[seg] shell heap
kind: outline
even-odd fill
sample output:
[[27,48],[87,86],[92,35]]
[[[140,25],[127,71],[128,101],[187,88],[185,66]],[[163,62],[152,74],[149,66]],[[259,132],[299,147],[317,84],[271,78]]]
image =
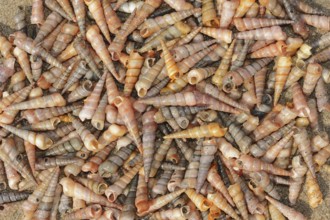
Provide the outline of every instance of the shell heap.
[[[164,219],[286,219],[295,220],[308,219],[303,214],[284,204],[277,185],[284,185],[289,188],[288,198],[291,206],[295,204],[305,183],[309,205],[314,208],[322,204],[323,196],[317,181],[318,172],[329,172],[330,143],[326,128],[318,121],[319,115],[330,111],[328,91],[330,80],[330,70],[322,64],[330,59],[330,18],[321,10],[300,0],[201,0],[197,1],[179,0],[114,1],[106,0],[33,0],[30,20],[23,7],[19,8],[14,18],[16,31],[7,37],[0,35],[0,88],[1,92],[0,109],[0,204],[26,200],[21,204],[25,219]],[[327,33],[317,38],[309,36],[315,28]]]

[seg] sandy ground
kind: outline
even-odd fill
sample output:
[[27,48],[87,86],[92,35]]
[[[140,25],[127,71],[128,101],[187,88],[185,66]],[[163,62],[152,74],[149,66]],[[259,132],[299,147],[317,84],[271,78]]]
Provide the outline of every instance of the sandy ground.
[[[317,173],[317,178],[324,196],[324,202],[320,206],[313,210],[309,206],[307,200],[306,191],[305,187],[301,194],[296,206],[294,207],[308,217],[308,219],[315,220],[330,220],[330,191],[329,193],[330,178],[329,174],[323,172]],[[26,11],[30,11],[30,8],[32,0],[0,0],[0,30],[1,34],[5,35],[9,35],[13,31],[14,25],[13,18],[18,6],[24,6]],[[4,210],[0,211],[0,219],[9,220],[19,220],[23,218],[21,207],[21,201],[16,203],[4,206]],[[330,14],[330,0],[309,0],[314,4],[318,4],[322,6],[328,13],[326,14]],[[320,117],[328,133],[330,129],[330,114],[321,114]],[[288,201],[287,194],[288,196],[288,188],[281,188],[282,193],[282,201]]]

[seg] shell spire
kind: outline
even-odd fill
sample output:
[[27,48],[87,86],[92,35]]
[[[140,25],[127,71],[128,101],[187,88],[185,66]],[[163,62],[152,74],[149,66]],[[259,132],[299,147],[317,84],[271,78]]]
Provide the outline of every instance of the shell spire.
[[100,34],[99,28],[95,25],[91,26],[87,29],[86,37],[89,42],[106,67],[117,80],[121,79],[117,72],[111,58],[110,54],[107,49],[105,42],[103,40],[101,35]]
[[307,220],[307,218],[302,214],[294,209],[290,207],[285,205],[269,196],[264,197],[273,205],[286,217],[290,220]]
[[161,40],[161,44],[163,52],[163,59],[165,60],[165,64],[168,76],[171,80],[174,80],[178,78],[182,77],[182,74],[179,69],[172,55],[168,49],[166,45],[163,40]]
[[79,117],[81,121],[85,121],[86,119],[91,120],[97,108],[99,101],[101,97],[101,93],[102,93],[106,77],[107,73],[106,71],[102,76],[102,77],[97,83],[94,88],[94,89],[90,95],[84,100],[84,105],[79,113]]
[[4,128],[10,132],[18,136],[32,144],[36,146],[40,149],[44,150],[49,148],[53,143],[53,141],[49,138],[43,134],[37,133],[30,131],[25,130],[13,127],[13,126],[2,124],[0,124],[0,126]]
[[121,206],[115,203],[111,203],[104,197],[95,193],[89,189],[74,181],[71,178],[65,177],[60,180],[60,184],[62,185],[64,194],[70,197],[74,197],[74,198],[83,200],[89,203],[94,203],[102,205],[107,207],[121,209]]
[[182,131],[177,132],[169,135],[164,136],[165,139],[182,138],[194,138],[213,137],[223,137],[225,134],[227,130],[226,128],[221,128],[219,124],[217,123],[209,123],[211,124],[204,125],[197,127],[192,128]]
[[24,178],[29,180],[36,184],[36,181],[34,176],[33,176],[31,168],[27,162],[28,161],[18,161],[21,156],[18,150],[15,146],[15,143],[13,138],[8,138],[1,144],[0,149],[0,156],[1,160],[8,164],[13,168],[19,172]]
[[100,0],[84,0],[85,4],[87,5],[88,9],[91,13],[96,23],[100,29],[102,33],[109,43],[110,41],[111,43],[110,35],[106,20],[104,13],[104,11]]
[[13,104],[5,109],[6,110],[21,110],[32,109],[43,108],[61,106],[65,106],[66,102],[62,95],[58,93],[54,93],[52,94],[32,99],[27,101],[14,104]]
[[155,110],[151,110],[144,113],[142,117],[142,131],[143,135],[142,137],[143,151],[144,171],[146,182],[148,182],[150,173],[151,171],[151,166],[155,151],[155,144],[156,136],[157,124],[154,120],[154,116],[156,112]]
[[208,170],[210,169],[212,161],[214,160],[215,154],[217,150],[216,144],[217,145],[216,141],[213,137],[213,139],[203,141],[202,147],[201,150],[200,164],[199,165],[198,173],[196,185],[196,191],[199,193],[206,179],[208,174]]
[[129,98],[128,98],[121,96],[117,96],[113,101],[115,106],[120,110],[119,113],[126,126],[128,131],[131,135],[136,145],[141,153],[143,152],[142,145],[141,137],[140,137],[138,125],[133,108],[132,103]]

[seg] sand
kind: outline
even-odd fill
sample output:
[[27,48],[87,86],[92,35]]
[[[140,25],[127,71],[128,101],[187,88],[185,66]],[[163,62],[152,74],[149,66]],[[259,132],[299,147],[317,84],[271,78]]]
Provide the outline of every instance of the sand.
[[[329,174],[323,172],[317,173],[317,178],[321,188],[324,198],[322,205],[312,210],[309,206],[307,200],[306,192],[305,187],[302,192],[297,203],[294,207],[308,217],[308,219],[315,220],[330,220],[330,191],[329,193],[330,178]],[[24,6],[25,11],[30,11],[30,8],[32,0],[0,0],[0,30],[1,34],[8,36],[13,30],[14,26],[13,18],[17,10],[17,6]],[[22,202],[18,202],[4,206],[4,210],[0,211],[0,219],[7,220],[18,220],[23,219],[23,216],[21,206]],[[329,16],[330,14],[330,0],[309,0],[314,4],[318,4],[322,6]],[[329,133],[330,130],[330,114],[321,114],[320,117],[325,128]],[[282,201],[287,204],[288,187],[280,187],[282,196]]]

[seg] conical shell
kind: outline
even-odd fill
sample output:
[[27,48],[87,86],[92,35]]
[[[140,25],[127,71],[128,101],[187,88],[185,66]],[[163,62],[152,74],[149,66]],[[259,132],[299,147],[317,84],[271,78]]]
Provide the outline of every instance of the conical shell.
[[220,23],[220,27],[223,28],[228,28],[230,24],[231,23],[234,16],[237,8],[239,7],[239,3],[241,3],[237,0],[233,0],[235,1],[225,1],[221,6],[221,13],[218,15],[221,15]]
[[172,25],[179,21],[184,19],[192,15],[196,15],[194,16],[200,15],[202,9],[196,8],[195,9],[191,9],[182,11],[175,12],[161,16],[149,19],[146,20],[141,26],[140,32],[141,36],[145,38],[150,36],[163,28],[165,28],[170,25]]
[[246,203],[244,197],[244,195],[239,184],[237,183],[234,184],[229,186],[228,190],[230,195],[234,202],[240,213],[243,218],[244,219],[248,219],[248,212]]
[[62,20],[63,19],[61,15],[54,11],[48,16],[43,24],[42,24],[36,37],[34,40],[35,43],[38,43],[42,41],[51,31],[55,29],[55,28]]
[[31,20],[31,24],[36,24],[40,27],[41,23],[42,25],[44,21],[44,12],[43,1],[39,0],[34,0],[32,4],[32,8],[31,17],[30,22]]
[[284,88],[284,86],[286,82],[286,80],[290,72],[292,63],[291,58],[292,57],[281,56],[277,58],[275,68],[276,68],[275,83],[274,102],[274,106],[276,105]]
[[198,169],[200,165],[201,149],[201,143],[197,143],[197,145],[193,153],[193,157],[192,158],[189,162],[188,166],[184,174],[184,177],[181,182],[180,185],[181,188],[196,188],[198,172]]
[[86,10],[84,0],[72,0],[71,2],[73,7],[74,13],[76,17],[77,23],[81,34],[85,39],[86,33],[86,29],[85,25],[86,21]]
[[221,137],[225,134],[227,129],[221,128],[219,124],[217,123],[209,123],[211,124],[204,125],[202,126],[189,129],[179,132],[164,136],[165,139],[172,138],[170,139],[177,138],[194,138],[213,137]]
[[295,143],[298,147],[299,151],[301,154],[309,170],[314,178],[315,178],[315,166],[313,160],[312,154],[312,150],[310,145],[310,141],[306,128],[298,128],[296,132],[293,137],[294,137],[294,141]]
[[286,15],[285,11],[281,5],[277,0],[261,0],[260,3],[260,5],[266,7],[273,15],[277,17],[284,18]]
[[137,82],[139,74],[140,74],[144,61],[144,57],[143,57],[137,52],[134,51],[130,54],[128,62],[127,67],[125,82],[124,91],[123,91],[125,96],[129,96],[132,92],[136,82]]
[[195,192],[195,190],[191,189],[187,189],[185,192],[186,194],[189,198],[196,206],[200,211],[207,211],[210,207],[212,203],[201,194]]
[[45,219],[49,218],[50,214],[51,214],[51,210],[53,206],[54,199],[57,183],[58,185],[58,180],[60,172],[59,168],[55,169],[55,174],[53,175],[51,180],[44,195],[39,204],[37,209],[34,214],[34,219]]
[[124,190],[132,180],[137,173],[140,169],[142,167],[142,163],[140,162],[133,168],[127,172],[122,176],[114,183],[107,188],[105,192],[105,194],[110,202],[114,202],[120,194],[122,194]]
[[139,134],[139,130],[132,105],[130,99],[122,96],[117,96],[114,100],[114,105],[120,110],[119,113],[123,120],[126,126],[128,131],[131,135],[134,141],[140,152],[143,152],[142,146],[142,142]]
[[265,18],[234,18],[233,22],[234,22],[235,27],[240,31],[252,30],[255,29],[267,27],[271,26],[291,24],[294,22],[290,20],[271,19]]
[[201,153],[200,162],[199,166],[197,179],[196,186],[196,191],[199,193],[207,177],[208,171],[214,159],[215,154],[217,150],[216,143],[215,139],[211,139],[209,140],[203,141],[203,145],[201,149]]
[[231,62],[234,50],[234,48],[236,40],[234,40],[231,44],[229,48],[227,50],[222,60],[221,61],[219,66],[212,78],[212,83],[215,85],[219,88],[221,88],[223,84],[223,79],[224,75],[228,72]]
[[146,178],[146,182],[148,182],[149,177],[151,169],[151,166],[155,151],[155,143],[156,137],[157,123],[155,123],[154,118],[155,112],[156,111],[152,110],[143,114],[142,119],[142,125],[143,125],[142,129],[143,135],[142,139],[144,168],[144,173]]
[[69,0],[57,0],[58,2],[66,13],[70,18],[72,20],[75,22],[77,22],[77,21],[72,8]]
[[109,53],[105,44],[99,31],[99,28],[95,25],[91,26],[87,29],[86,37],[87,39],[88,40],[98,56],[99,56],[102,61],[107,68],[116,79],[119,80],[120,78],[116,70]]
[[39,133],[37,133],[30,131],[19,129],[9,125],[0,124],[2,127],[14,134],[18,136],[39,148],[44,150],[50,147],[53,143],[53,142],[51,139],[44,135]]
[[92,119],[93,116],[97,108],[101,95],[104,85],[107,72],[105,72],[102,77],[95,86],[93,91],[84,101],[84,105],[79,113],[79,116],[80,120],[84,121],[87,119]]
[[216,9],[215,11],[215,6],[212,0],[203,0],[202,3],[202,23],[204,26],[211,27],[219,27],[219,23],[220,23],[219,19],[217,18]]
[[77,119],[75,117],[72,122],[73,127],[75,128],[84,144],[84,145],[88,150],[92,151],[96,151],[100,150],[100,146],[101,147],[98,142],[94,135]]
[[233,218],[236,219],[240,219],[236,213],[233,209],[226,201],[222,196],[220,193],[216,192],[217,193],[208,193],[207,195],[207,199],[212,203],[225,212]]
[[39,203],[41,202],[44,195],[49,185],[53,178],[54,178],[57,176],[58,170],[54,169],[51,174],[46,177],[44,181],[41,182],[41,184],[39,184],[33,192],[23,204],[22,207],[25,217],[25,218],[30,219],[32,219],[33,215],[37,208]]
[[61,106],[65,106],[66,102],[62,96],[58,93],[53,93],[53,94],[37,98],[27,101],[15,104],[12,105],[6,108],[6,110],[21,110],[32,109],[43,108]]
[[69,178],[65,177],[61,179],[60,183],[63,187],[63,193],[68,196],[83,200],[89,203],[94,203],[109,207],[111,207],[121,209],[121,206],[114,203],[112,203],[108,202],[106,198],[100,195],[98,195],[92,191]]
[[286,217],[290,220],[305,220],[307,219],[304,215],[292,208],[283,204],[280,202],[272,198],[273,197],[266,196],[266,199],[273,205]]
[[215,39],[222,41],[226,43],[231,43],[233,38],[232,33],[232,31],[227,29],[223,29],[211,28],[203,27],[200,32]]
[[96,62],[93,57],[91,53],[91,49],[89,45],[87,43],[82,37],[78,36],[79,37],[76,37],[73,43],[73,48],[81,58],[85,60],[88,65],[95,75],[96,74],[100,79],[101,77],[101,75]]
[[28,179],[33,182],[36,183],[36,181],[32,173],[32,172],[31,168],[27,162],[28,161],[23,161],[19,152],[14,146],[15,146],[15,142],[12,138],[8,138],[1,146],[0,152],[0,156],[2,160],[3,161],[12,167],[16,170],[26,179]]
[[238,163],[238,167],[242,168],[244,170],[250,171],[250,172],[262,170],[272,174],[283,176],[290,176],[291,174],[292,173],[286,170],[282,169],[281,169],[271,164],[266,163],[256,158],[246,155],[240,155],[242,156],[238,159],[237,159],[236,163]]
[[96,23],[100,29],[102,33],[109,43],[110,42],[111,42],[109,30],[107,25],[103,9],[101,3],[101,1],[97,0],[85,0],[85,4],[86,4]]
[[80,108],[82,106],[76,105],[69,105],[71,106],[55,107],[40,109],[36,109],[34,110],[30,109],[22,112],[23,117],[29,121],[29,123],[33,124],[36,123],[46,120],[50,118],[57,117],[63,115]]

